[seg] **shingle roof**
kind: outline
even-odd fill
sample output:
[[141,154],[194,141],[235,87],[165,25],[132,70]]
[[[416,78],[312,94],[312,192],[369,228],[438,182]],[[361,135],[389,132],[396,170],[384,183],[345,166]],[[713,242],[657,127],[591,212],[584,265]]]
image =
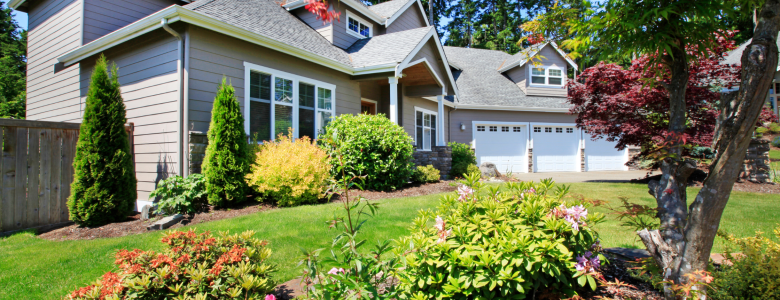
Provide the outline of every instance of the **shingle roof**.
[[527,96],[514,82],[496,70],[505,62],[514,56],[500,51],[454,47],[443,47],[448,60],[463,70],[453,72],[459,91],[458,103],[467,105],[512,106],[530,108],[571,108],[565,97],[539,97]]
[[497,68],[504,68],[505,66],[516,65],[521,65],[527,62],[527,61],[547,44],[536,44],[524,49],[513,55],[508,59],[501,65]]
[[370,10],[385,18],[389,18],[391,17],[410,1],[416,1],[414,0],[393,0],[374,5],[368,7]]
[[281,7],[275,0],[200,0],[182,7],[205,14],[224,22],[270,38],[294,47],[308,51],[350,66],[350,59],[345,51],[335,46],[312,28]]
[[[734,64],[741,65],[741,58],[744,51],[748,45],[752,42],[752,38],[751,38],[736,48],[726,53],[725,59],[719,63],[722,64]],[[780,48],[780,33],[776,43]],[[780,65],[778,65],[778,71],[780,71]]]
[[401,62],[422,40],[431,30],[432,27],[423,27],[394,33],[381,35],[357,41],[351,46],[347,50],[352,61],[353,67],[362,67],[396,62]]

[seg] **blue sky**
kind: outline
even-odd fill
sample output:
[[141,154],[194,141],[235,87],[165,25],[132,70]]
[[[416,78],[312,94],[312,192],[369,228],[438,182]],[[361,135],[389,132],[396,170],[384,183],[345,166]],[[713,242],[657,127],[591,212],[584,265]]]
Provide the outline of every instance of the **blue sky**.
[[[26,30],[27,28],[28,23],[27,14],[22,12],[17,11],[13,11],[14,17],[14,18],[22,28]],[[5,3],[4,2],[2,6],[3,8],[7,7]]]

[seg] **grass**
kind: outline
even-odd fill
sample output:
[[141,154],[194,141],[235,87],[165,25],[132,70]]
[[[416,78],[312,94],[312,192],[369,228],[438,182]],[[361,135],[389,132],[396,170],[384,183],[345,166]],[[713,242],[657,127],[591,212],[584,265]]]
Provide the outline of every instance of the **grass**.
[[[77,287],[87,285],[112,268],[116,248],[158,250],[163,247],[159,240],[163,233],[153,232],[144,234],[117,238],[77,241],[54,242],[37,238],[31,233],[24,233],[0,239],[0,287],[0,299],[52,299],[60,298]],[[311,249],[328,247],[335,230],[329,231],[325,222],[339,209],[335,203],[273,210],[245,216],[195,225],[198,230],[225,231],[237,232],[254,229],[257,237],[268,240],[273,251],[272,262],[279,266],[277,278],[281,282],[294,278],[300,274],[300,269],[297,265],[300,248]],[[752,235],[755,230],[770,232],[780,218],[780,195],[741,193],[737,192],[732,194],[720,227],[740,237]],[[371,245],[376,240],[392,239],[405,234],[409,225],[419,209],[435,208],[439,195],[380,200],[381,209],[378,216],[367,223],[362,233]],[[653,205],[654,201],[647,193],[647,185],[620,183],[573,183],[571,187],[572,194],[581,194],[590,198],[604,200],[613,205],[617,205],[619,196],[625,196],[636,202]],[[611,213],[606,222],[598,226],[605,247],[640,247],[632,232],[620,226]],[[722,251],[723,247],[721,241],[716,240],[715,252]],[[606,208],[600,207],[592,210],[606,214],[610,212]],[[696,189],[688,189],[691,199],[695,196]]]

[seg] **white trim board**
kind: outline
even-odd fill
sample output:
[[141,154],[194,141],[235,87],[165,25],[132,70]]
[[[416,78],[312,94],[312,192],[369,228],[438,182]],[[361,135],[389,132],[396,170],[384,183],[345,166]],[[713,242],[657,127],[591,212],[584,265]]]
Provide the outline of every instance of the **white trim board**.
[[400,9],[392,16],[388,18],[386,22],[385,27],[388,27],[399,17],[410,7],[415,3],[417,3],[424,20],[425,20],[426,27],[430,26],[430,22],[427,17],[425,13],[425,11],[420,1],[418,0],[412,0],[414,1],[409,1]]

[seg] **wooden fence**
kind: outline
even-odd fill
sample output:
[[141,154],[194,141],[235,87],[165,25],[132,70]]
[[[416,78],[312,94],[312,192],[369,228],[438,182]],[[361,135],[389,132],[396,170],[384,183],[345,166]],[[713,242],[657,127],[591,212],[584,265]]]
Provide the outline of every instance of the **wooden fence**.
[[[0,232],[9,232],[33,228],[41,228],[61,225],[69,222],[67,203],[74,174],[73,164],[80,125],[76,123],[0,119],[0,130],[2,146],[2,159],[0,159],[0,188]],[[133,123],[126,127],[129,133],[130,145],[133,145]]]

